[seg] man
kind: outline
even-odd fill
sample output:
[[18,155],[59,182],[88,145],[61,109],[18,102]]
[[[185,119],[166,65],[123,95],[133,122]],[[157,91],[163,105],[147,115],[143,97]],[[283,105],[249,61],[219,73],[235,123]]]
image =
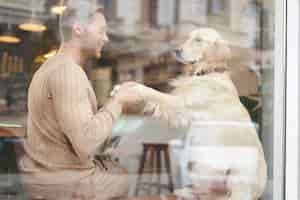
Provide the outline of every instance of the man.
[[73,0],[59,20],[62,39],[61,47],[57,55],[47,60],[35,74],[31,83],[28,96],[28,136],[24,142],[25,154],[19,161],[24,187],[30,199],[43,197],[48,200],[89,199],[108,199],[126,195],[128,185],[126,173],[119,166],[111,166],[107,169],[98,165],[93,156],[98,146],[110,137],[114,123],[119,117],[125,105],[139,104],[140,98],[137,94],[128,84],[123,85],[117,93],[102,109],[98,110],[94,92],[82,67],[84,66],[87,60],[93,57],[100,58],[103,45],[109,40],[106,34],[106,22],[101,9],[86,0]]

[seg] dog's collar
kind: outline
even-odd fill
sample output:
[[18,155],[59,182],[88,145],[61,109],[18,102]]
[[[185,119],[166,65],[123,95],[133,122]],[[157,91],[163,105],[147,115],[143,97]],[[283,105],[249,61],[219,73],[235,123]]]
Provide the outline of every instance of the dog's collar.
[[206,75],[212,73],[223,73],[227,71],[227,68],[223,67],[217,67],[219,68],[207,69],[201,69],[201,70],[194,73],[195,76],[201,76]]

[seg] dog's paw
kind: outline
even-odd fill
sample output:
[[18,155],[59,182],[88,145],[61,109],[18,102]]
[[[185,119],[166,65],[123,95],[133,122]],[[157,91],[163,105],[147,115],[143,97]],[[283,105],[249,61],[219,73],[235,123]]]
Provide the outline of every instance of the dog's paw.
[[190,127],[192,121],[190,115],[189,115],[187,110],[179,111],[173,111],[171,109],[167,115],[170,117],[168,117],[168,121],[169,127],[177,129],[182,128],[186,128]]

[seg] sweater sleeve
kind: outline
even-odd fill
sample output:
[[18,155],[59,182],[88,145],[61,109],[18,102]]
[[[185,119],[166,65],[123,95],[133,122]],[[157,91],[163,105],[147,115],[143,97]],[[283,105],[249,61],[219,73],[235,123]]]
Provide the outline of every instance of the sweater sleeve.
[[59,126],[71,143],[73,149],[82,162],[83,162],[91,158],[97,147],[105,141],[111,134],[114,122],[119,116],[121,112],[121,105],[112,100],[105,106],[95,114],[93,112],[91,103],[89,97],[88,85],[89,83],[85,73],[82,69],[76,66],[63,66],[53,73],[49,80],[50,91],[52,96],[53,102],[54,110]]

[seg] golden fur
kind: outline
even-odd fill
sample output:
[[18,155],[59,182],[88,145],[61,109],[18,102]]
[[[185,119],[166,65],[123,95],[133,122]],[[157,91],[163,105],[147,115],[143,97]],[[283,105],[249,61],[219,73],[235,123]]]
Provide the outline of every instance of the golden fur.
[[[257,154],[253,158],[253,163],[258,164],[248,169],[240,167],[239,164],[231,164],[224,172],[230,170],[227,180],[228,186],[232,192],[228,197],[212,197],[207,199],[219,199],[236,200],[246,199],[246,194],[252,196],[247,199],[256,200],[262,195],[267,181],[267,169],[263,149],[258,137],[256,130],[252,124],[251,120],[247,111],[240,101],[238,93],[232,81],[228,72],[217,72],[215,68],[222,68],[227,69],[227,62],[230,57],[230,50],[227,44],[215,30],[211,29],[199,29],[192,32],[189,38],[176,52],[177,60],[187,65],[192,65],[192,75],[172,81],[172,84],[175,88],[172,94],[168,94],[162,93],[142,85],[135,86],[143,97],[146,103],[144,111],[150,112],[157,117],[164,119],[170,124],[176,127],[177,126],[187,125],[193,127],[193,124],[213,122],[217,124],[207,128],[203,131],[196,132],[197,137],[200,145],[223,148],[225,152],[232,147],[239,149],[243,158],[243,149],[251,148]],[[237,178],[249,175],[251,170],[255,172],[254,179],[251,183],[243,181],[237,181]],[[205,172],[210,173],[215,170],[208,170],[207,166],[203,168],[199,159],[198,169],[200,167],[199,176],[206,176],[215,174],[202,174]],[[233,122],[234,125],[229,125]]]

